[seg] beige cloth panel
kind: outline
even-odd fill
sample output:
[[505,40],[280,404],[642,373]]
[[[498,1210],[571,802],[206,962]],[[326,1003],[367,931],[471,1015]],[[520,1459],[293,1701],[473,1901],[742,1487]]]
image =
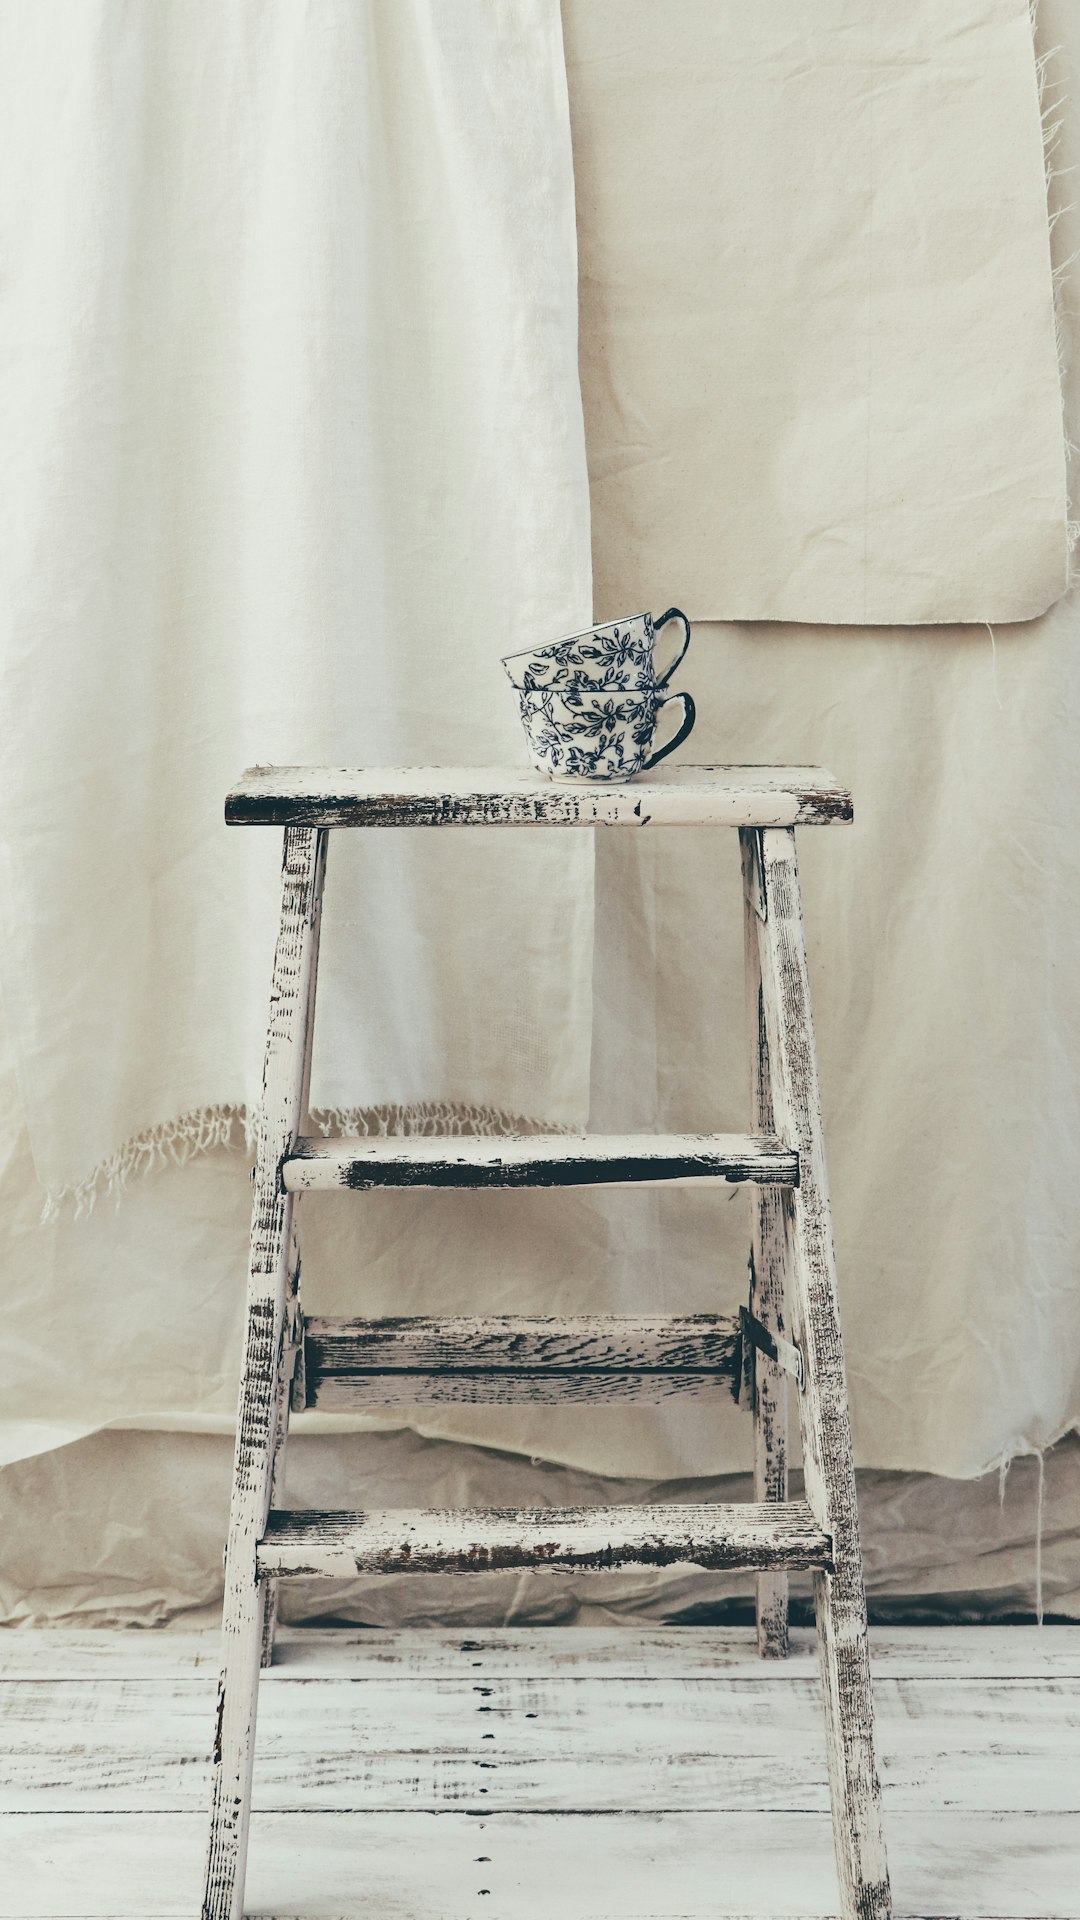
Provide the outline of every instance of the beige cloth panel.
[[1038,91],[1027,0],[912,0],[890,7],[865,0],[771,0],[765,7],[728,0],[563,0],[574,144],[581,272],[582,371],[592,486],[597,615],[605,619],[676,598],[694,618],[871,624],[1025,620],[1042,612],[1065,590],[1067,559],[1065,476]]

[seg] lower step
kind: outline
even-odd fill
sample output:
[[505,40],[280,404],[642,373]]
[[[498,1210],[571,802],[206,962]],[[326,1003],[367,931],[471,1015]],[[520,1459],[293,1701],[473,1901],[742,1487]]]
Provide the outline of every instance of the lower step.
[[261,1575],[337,1577],[380,1572],[464,1572],[506,1569],[567,1571],[689,1563],[708,1569],[831,1568],[832,1539],[818,1527],[805,1501],[695,1506],[610,1507],[586,1509],[403,1510],[361,1512],[286,1510],[272,1512],[257,1555]]

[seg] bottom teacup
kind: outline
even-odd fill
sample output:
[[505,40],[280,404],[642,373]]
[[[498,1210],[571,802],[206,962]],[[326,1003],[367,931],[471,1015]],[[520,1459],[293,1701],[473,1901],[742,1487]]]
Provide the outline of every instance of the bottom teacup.
[[[662,697],[653,687],[615,691],[571,689],[561,693],[548,690],[521,693],[520,712],[535,769],[557,779],[622,780],[657,764],[686,739],[695,723],[695,705],[687,692]],[[673,703],[682,706],[683,720],[673,737],[657,751],[652,751],[660,710]]]

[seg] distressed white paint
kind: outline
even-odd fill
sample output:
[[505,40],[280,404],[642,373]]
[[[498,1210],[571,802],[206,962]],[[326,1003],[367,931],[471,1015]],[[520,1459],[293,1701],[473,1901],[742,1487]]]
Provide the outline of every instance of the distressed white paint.
[[[705,1915],[822,1916],[837,1913],[817,1679],[810,1661],[810,1635],[796,1629],[790,1662],[758,1662],[749,1630],[551,1630],[467,1634],[283,1632],[283,1664],[264,1677],[248,1897],[251,1915],[358,1920],[366,1912],[431,1920],[489,1911],[534,1920],[565,1912],[574,1920],[704,1920]],[[14,1683],[0,1677],[0,1793],[26,1811],[1,1815],[0,1915],[9,1920],[188,1920],[197,1905],[216,1635],[17,1632],[0,1638],[5,1670],[15,1661],[36,1677]],[[1080,1628],[891,1630],[873,1635],[878,1671],[898,1662],[898,1676],[878,1686],[879,1741],[899,1912],[910,1915],[1075,1916],[1080,1870],[1080,1706],[1072,1680],[1080,1668]]]
[[[489,1911],[500,1920],[728,1920],[821,1920],[838,1912],[828,1817],[812,1813],[698,1813],[625,1810],[620,1814],[485,1814],[476,1812],[345,1814],[335,1812],[261,1813],[253,1821],[248,1908],[254,1920],[475,1920]],[[131,1813],[13,1818],[5,1856],[0,1920],[188,1920],[197,1908],[202,1815]],[[919,1811],[893,1815],[890,1828],[898,1864],[899,1914],[911,1916],[1036,1920],[1076,1920],[1080,1859],[1075,1816]]]
[[305,1100],[321,894],[325,870],[326,834],[308,829],[287,829],[284,838],[281,915],[274,961],[256,1154],[245,1343],[240,1385],[235,1460],[226,1557],[222,1648],[209,1837],[202,1920],[241,1920],[251,1773],[260,1662],[267,1623],[256,1571],[256,1549],[269,1511],[278,1433],[288,1411],[281,1360],[292,1247],[292,1199],[281,1187],[277,1169],[296,1138]]
[[[740,833],[744,891],[744,931],[748,1059],[752,1125],[769,1135],[774,1129],[769,1053],[762,986],[758,932],[767,912],[756,834],[745,830]],[[786,1278],[788,1254],[785,1211],[780,1194],[761,1185],[751,1195],[750,1310],[776,1339],[787,1333]],[[759,1350],[754,1349],[751,1380],[754,1430],[754,1497],[760,1501],[784,1501],[788,1494],[787,1439],[788,1384],[782,1368]],[[759,1650],[765,1659],[785,1658],[788,1651],[788,1579],[784,1571],[770,1570],[756,1575],[756,1608]]]
[[226,820],[231,824],[267,824],[329,827],[354,826],[623,825],[789,826],[851,820],[851,794],[824,769],[757,766],[696,766],[681,764],[645,779],[638,777],[624,784],[553,781],[521,769],[426,768],[398,769],[258,767],[247,770],[226,798]]
[[666,1565],[683,1561],[708,1568],[769,1566],[818,1567],[831,1564],[831,1543],[802,1501],[783,1504],[617,1506],[584,1509],[400,1510],[356,1512],[287,1511],[271,1514],[258,1554],[259,1571],[278,1577],[332,1577],[361,1572],[474,1572],[518,1568],[536,1571]]
[[[529,1812],[667,1807],[685,1811],[830,1811],[818,1683],[807,1675],[780,1687],[764,1675],[579,1675],[574,1667],[496,1677],[474,1671],[448,1677],[436,1655],[413,1675],[292,1679],[263,1687],[253,1790],[254,1809],[374,1812],[476,1807]],[[203,1809],[210,1767],[207,1731],[213,1678],[162,1674],[135,1687],[105,1677],[81,1682],[75,1701],[66,1687],[25,1681],[0,1686],[0,1813]],[[935,1806],[973,1811],[1080,1813],[1080,1706],[1071,1687],[1046,1679],[992,1684],[968,1677],[879,1683],[881,1765],[887,1810]]]
[[754,854],[759,870],[765,918],[756,915],[772,1106],[776,1125],[800,1155],[800,1184],[785,1201],[789,1256],[789,1296],[795,1342],[802,1347],[806,1370],[805,1389],[798,1397],[807,1498],[820,1525],[833,1537],[834,1558],[831,1572],[815,1574],[815,1607],[825,1709],[836,1853],[844,1920],[888,1920],[892,1909],[875,1752],[866,1614],[848,1400],[840,1332],[833,1239],[794,831],[770,830],[758,834]]
[[[297,1680],[409,1680],[414,1673],[437,1678],[537,1676],[567,1672],[580,1679],[603,1674],[614,1680],[660,1680],[722,1674],[786,1688],[791,1681],[817,1677],[817,1641],[810,1626],[793,1626],[785,1665],[759,1665],[755,1659],[755,1632],[748,1626],[625,1626],[492,1626],[456,1632],[419,1628],[281,1626],[275,1647],[275,1664],[262,1686]],[[871,1626],[871,1652],[875,1675],[892,1680],[1046,1680],[1053,1685],[1080,1679],[1080,1626],[1022,1626]],[[214,1627],[185,1630],[38,1628],[0,1634],[0,1687],[10,1680],[157,1680],[163,1676],[217,1676],[221,1641]]]
[[[665,1680],[720,1675],[786,1688],[791,1681],[817,1677],[816,1640],[811,1628],[792,1628],[789,1659],[781,1665],[758,1664],[754,1630],[742,1627],[659,1627],[628,1624],[620,1627],[492,1628],[451,1632],[424,1629],[282,1628],[278,1635],[274,1669],[263,1679],[263,1687],[312,1678],[393,1679],[460,1677],[541,1677],[564,1672],[572,1677]],[[869,1637],[875,1676],[921,1682],[1031,1680],[1053,1684],[1080,1680],[1080,1626],[1054,1625],[1041,1629],[997,1626],[871,1627]],[[50,1630],[0,1632],[0,1686],[10,1680],[60,1681],[66,1686],[85,1680],[156,1680],[164,1676],[217,1675],[220,1644],[217,1630]],[[926,1716],[933,1717],[937,1695],[926,1694]]]
[[368,1139],[302,1137],[281,1168],[286,1191],[339,1188],[514,1187],[621,1185],[706,1185],[719,1181],[793,1184],[798,1174],[797,1156],[776,1138],[744,1134],[622,1135],[554,1135],[434,1137],[404,1136]]
[[442,1404],[450,1402],[553,1404],[628,1400],[654,1404],[672,1396],[729,1395],[738,1348],[738,1322],[730,1315],[672,1316],[502,1316],[339,1320],[310,1318],[303,1321],[304,1390],[294,1394],[294,1407],[336,1410],[374,1406]]

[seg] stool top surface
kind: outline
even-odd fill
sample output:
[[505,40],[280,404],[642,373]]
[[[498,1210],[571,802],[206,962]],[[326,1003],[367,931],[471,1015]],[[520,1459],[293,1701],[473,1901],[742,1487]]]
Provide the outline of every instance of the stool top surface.
[[683,765],[625,782],[555,781],[529,771],[497,768],[418,768],[390,769],[291,767],[257,767],[247,770],[226,797],[225,818],[230,825],[277,825],[310,827],[579,826],[709,825],[771,827],[850,822],[853,816],[851,793],[823,768],[773,766]]

